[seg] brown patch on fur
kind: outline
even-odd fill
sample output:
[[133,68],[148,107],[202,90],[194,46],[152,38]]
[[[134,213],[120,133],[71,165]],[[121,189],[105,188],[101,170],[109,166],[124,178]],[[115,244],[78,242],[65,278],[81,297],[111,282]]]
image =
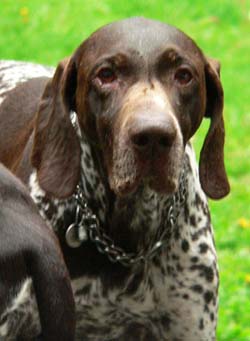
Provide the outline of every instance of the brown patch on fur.
[[219,77],[219,69],[216,70],[215,67],[219,68],[219,64],[213,61],[212,64],[208,62],[206,66],[207,99],[207,103],[206,116],[211,118],[211,124],[202,148],[200,156],[200,162],[199,169],[201,184],[203,189],[208,196],[213,199],[219,199],[227,195],[230,190],[230,186],[227,177],[224,162],[224,138],[225,140],[224,122],[222,114],[223,112],[223,91]]
[[42,189],[51,195],[60,198],[65,198],[72,195],[79,180],[80,172],[80,147],[78,138],[70,120],[70,111],[72,103],[71,93],[74,86],[72,63],[65,60],[59,64],[52,80],[48,82],[41,100],[36,120],[35,135],[32,156],[32,164],[37,170],[39,183]]

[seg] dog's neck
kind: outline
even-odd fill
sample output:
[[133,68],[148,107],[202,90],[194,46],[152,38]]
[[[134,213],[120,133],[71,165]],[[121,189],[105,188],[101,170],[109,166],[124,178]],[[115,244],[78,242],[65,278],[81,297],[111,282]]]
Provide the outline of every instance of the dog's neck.
[[79,135],[81,147],[81,183],[84,195],[93,211],[98,217],[99,221],[109,236],[114,240],[117,245],[122,247],[128,252],[134,252],[143,249],[148,249],[155,243],[158,230],[165,227],[168,217],[168,209],[171,204],[170,196],[159,194],[155,192],[145,185],[141,185],[136,192],[124,198],[116,196],[109,186],[105,169],[101,168],[104,163],[99,161],[102,159],[101,152],[95,150],[95,146],[91,145],[82,131]]

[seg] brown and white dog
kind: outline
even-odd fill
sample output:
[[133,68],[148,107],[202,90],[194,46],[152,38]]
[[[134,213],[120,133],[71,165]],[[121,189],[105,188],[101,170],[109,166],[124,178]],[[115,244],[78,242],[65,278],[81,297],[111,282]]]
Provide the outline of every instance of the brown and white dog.
[[[222,198],[230,191],[224,165],[223,89],[219,77],[219,63],[207,58],[192,40],[176,28],[159,22],[140,18],[133,18],[107,25],[90,36],[70,57],[59,64],[52,79],[24,75],[28,80],[4,92],[0,112],[1,129],[0,140],[0,160],[30,186],[31,193],[41,212],[57,232],[74,287],[77,313],[77,339],[96,340],[215,340],[217,308],[218,278],[217,263],[206,195],[213,199]],[[95,230],[97,237],[90,233],[91,225],[87,228],[78,248],[72,248],[64,236],[69,226],[76,221],[78,203],[73,195],[79,182],[88,205],[97,217],[101,230]],[[211,124],[201,152],[198,175],[195,159],[189,141],[195,133],[204,117],[210,118]],[[1,88],[9,85],[7,80],[14,75],[7,63],[0,65]],[[132,260],[129,268],[121,264],[121,256]],[[40,66],[26,64],[23,68],[37,70],[42,71]],[[137,254],[141,261],[136,263],[130,254]],[[13,68],[19,68],[14,62]]]

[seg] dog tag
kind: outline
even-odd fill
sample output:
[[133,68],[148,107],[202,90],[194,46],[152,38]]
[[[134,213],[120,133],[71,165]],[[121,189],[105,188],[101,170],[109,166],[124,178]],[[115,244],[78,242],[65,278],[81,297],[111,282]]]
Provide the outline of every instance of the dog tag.
[[79,239],[77,235],[77,231],[75,225],[76,224],[71,224],[67,229],[65,236],[66,241],[68,246],[72,248],[79,248],[82,243],[80,239]]

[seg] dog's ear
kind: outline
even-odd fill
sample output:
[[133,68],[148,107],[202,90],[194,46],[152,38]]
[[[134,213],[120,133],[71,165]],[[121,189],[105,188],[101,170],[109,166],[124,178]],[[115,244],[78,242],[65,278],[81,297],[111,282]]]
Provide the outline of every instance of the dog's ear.
[[211,118],[210,126],[203,145],[200,156],[199,171],[201,184],[203,189],[208,196],[213,199],[219,199],[229,194],[230,188],[225,169],[224,160],[224,142],[225,134],[223,116],[223,89],[220,80],[220,65],[218,61],[208,58],[205,67],[206,87],[207,95],[207,99],[205,116]]
[[47,84],[41,99],[35,123],[35,131],[34,142],[31,159],[32,165],[36,168],[38,176],[38,181],[41,188],[51,195],[58,198],[65,198],[71,195],[74,191],[79,179],[80,173],[80,145],[75,131],[70,120],[70,111],[75,109],[75,96],[77,77],[76,67],[73,59],[65,59],[58,65],[53,78]]

